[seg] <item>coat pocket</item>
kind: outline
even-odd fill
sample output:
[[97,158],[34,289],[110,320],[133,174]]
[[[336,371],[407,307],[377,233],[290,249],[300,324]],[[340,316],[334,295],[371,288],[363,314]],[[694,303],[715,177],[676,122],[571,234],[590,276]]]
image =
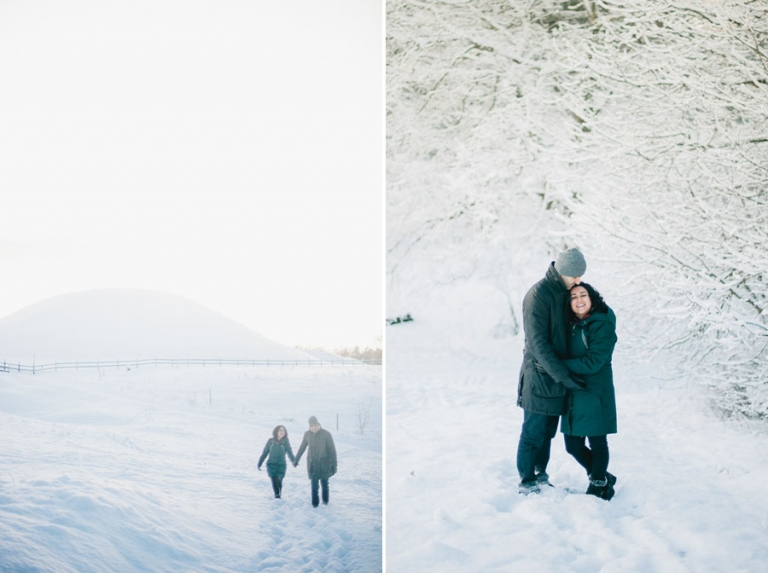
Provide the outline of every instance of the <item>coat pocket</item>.
[[312,465],[310,471],[311,476],[313,477],[325,479],[331,475],[330,468],[330,460],[326,458],[322,458],[318,460],[313,460]]
[[580,432],[578,435],[600,435],[595,428],[599,425],[602,418],[602,405],[600,396],[594,393],[586,391],[573,392],[573,402],[572,411],[573,429]]

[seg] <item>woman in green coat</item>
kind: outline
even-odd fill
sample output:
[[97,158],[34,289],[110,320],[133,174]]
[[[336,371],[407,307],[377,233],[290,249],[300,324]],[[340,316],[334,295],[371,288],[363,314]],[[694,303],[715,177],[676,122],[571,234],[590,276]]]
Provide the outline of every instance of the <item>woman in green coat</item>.
[[261,472],[261,467],[265,459],[267,459],[267,473],[271,480],[275,498],[281,498],[283,477],[285,477],[287,465],[285,460],[286,456],[294,463],[294,455],[288,438],[287,431],[284,426],[278,425],[273,429],[272,436],[267,442],[258,463],[258,468]]
[[[615,314],[606,304],[600,294],[590,284],[582,283],[571,288],[568,309],[570,328],[568,343],[568,358],[562,362],[575,377],[585,381],[586,387],[582,390],[573,390],[568,398],[566,412],[561,419],[561,431],[564,435],[566,449],[587,472],[590,482],[586,493],[610,500],[614,494],[615,476],[607,472],[609,457],[607,435],[617,433],[617,418],[611,359],[617,339]],[[590,447],[585,446],[588,438]]]

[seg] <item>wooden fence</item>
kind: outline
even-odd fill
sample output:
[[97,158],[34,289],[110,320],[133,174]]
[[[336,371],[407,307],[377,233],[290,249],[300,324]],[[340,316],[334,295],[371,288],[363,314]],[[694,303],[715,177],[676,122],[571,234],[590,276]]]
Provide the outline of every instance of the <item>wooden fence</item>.
[[285,360],[225,359],[204,359],[152,358],[154,359],[130,360],[57,362],[45,364],[34,364],[30,365],[4,362],[0,365],[0,372],[30,372],[55,371],[69,369],[124,369],[138,368],[144,366],[240,366],[328,366],[378,366],[382,365],[382,360],[355,360],[351,359],[331,360]]

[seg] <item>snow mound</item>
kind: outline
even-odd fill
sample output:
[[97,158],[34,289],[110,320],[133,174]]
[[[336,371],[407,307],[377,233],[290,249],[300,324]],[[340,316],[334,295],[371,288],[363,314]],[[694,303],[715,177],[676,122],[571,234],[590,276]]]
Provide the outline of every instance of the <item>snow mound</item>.
[[270,340],[219,313],[177,295],[147,290],[121,289],[101,289],[59,295],[39,302],[0,320],[0,361],[40,364],[80,360],[125,360],[159,358],[285,360],[315,361],[314,357]]

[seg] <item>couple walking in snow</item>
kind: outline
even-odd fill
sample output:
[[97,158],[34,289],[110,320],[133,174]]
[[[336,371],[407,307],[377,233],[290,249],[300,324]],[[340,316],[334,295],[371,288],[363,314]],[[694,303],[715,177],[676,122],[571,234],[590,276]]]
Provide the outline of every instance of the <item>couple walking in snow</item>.
[[311,501],[314,508],[318,507],[320,501],[319,490],[322,489],[322,502],[327,505],[329,501],[329,480],[337,471],[337,456],[334,442],[330,432],[322,428],[315,415],[308,419],[309,429],[305,434],[295,457],[292,451],[286,428],[281,425],[275,427],[265,446],[257,465],[260,472],[263,461],[267,459],[267,472],[271,480],[275,498],[281,498],[282,492],[282,483],[287,470],[286,456],[290,459],[294,467],[298,467],[299,461],[307,449],[307,468],[308,476],[311,481]]
[[517,454],[517,467],[521,481],[519,487],[520,492],[526,494],[539,492],[542,485],[550,485],[546,469],[549,461],[551,441],[556,434],[558,422],[564,435],[566,451],[586,470],[589,480],[587,493],[609,501],[613,496],[616,477],[607,471],[609,459],[607,435],[617,432],[617,419],[611,360],[616,340],[616,317],[592,285],[580,282],[587,263],[579,249],[571,248],[559,254],[556,261],[551,263],[545,277],[529,290],[523,301],[523,318],[525,337],[525,350],[519,378],[518,403],[524,410],[524,418]]

